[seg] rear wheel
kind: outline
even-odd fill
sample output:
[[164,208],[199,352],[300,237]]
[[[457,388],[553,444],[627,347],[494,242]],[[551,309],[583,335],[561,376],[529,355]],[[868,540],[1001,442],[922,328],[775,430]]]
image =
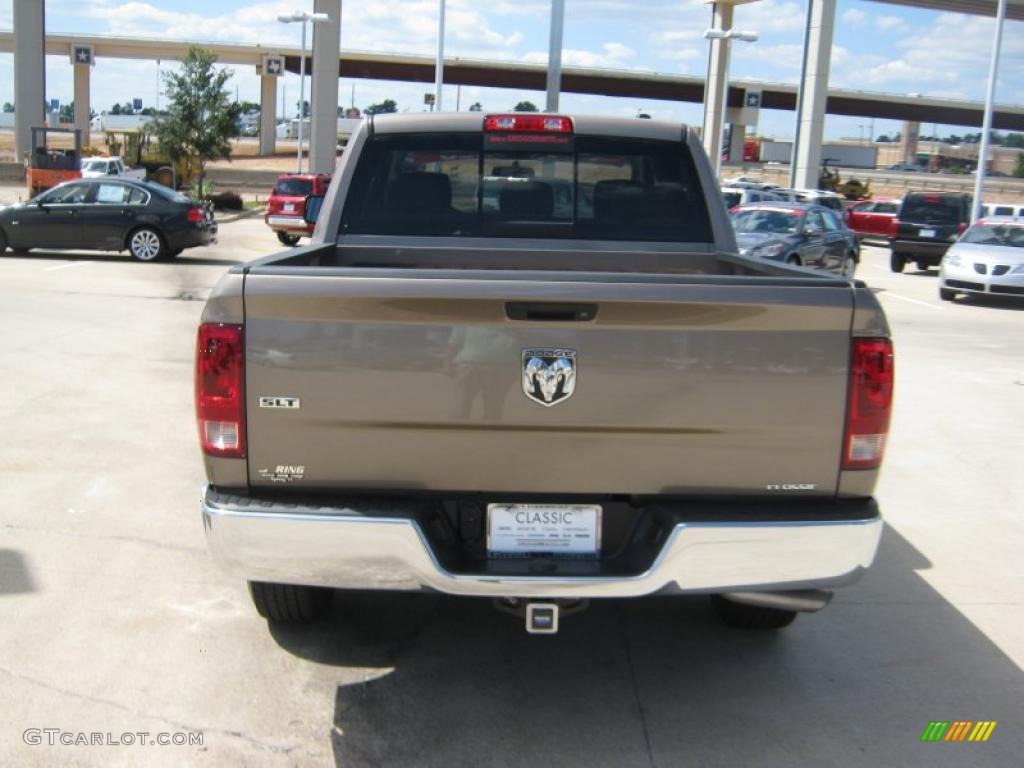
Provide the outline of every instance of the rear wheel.
[[941,300],[946,301],[954,301],[956,295],[956,291],[949,289],[939,287],[939,296]]
[[163,257],[167,251],[167,249],[159,232],[149,227],[143,227],[133,231],[128,240],[128,248],[132,256],[138,260],[146,262],[155,261]]
[[857,266],[857,261],[854,254],[850,253],[845,256],[841,271],[841,276],[849,278],[853,278],[855,274]]
[[712,602],[719,616],[725,624],[733,628],[757,630],[772,630],[784,628],[795,620],[797,612],[795,611],[749,605],[733,602],[719,595],[712,595]]
[[890,259],[890,267],[892,272],[897,273],[902,273],[907,261],[905,254],[893,252],[892,251]]
[[930,268],[930,263],[926,261],[920,261],[920,260],[916,262],[917,269],[920,271],[926,271]]
[[300,236],[281,231],[276,233],[278,239],[283,245],[294,246],[299,242]]
[[2,230],[0,230],[0,255],[2,255],[7,251],[8,243],[6,237]]
[[305,623],[313,621],[325,612],[331,601],[332,590],[328,588],[264,582],[249,582],[249,590],[254,604],[261,617],[273,621],[295,623]]
[[786,263],[791,265],[800,266],[802,265],[800,257],[795,254],[793,254],[786,258]]

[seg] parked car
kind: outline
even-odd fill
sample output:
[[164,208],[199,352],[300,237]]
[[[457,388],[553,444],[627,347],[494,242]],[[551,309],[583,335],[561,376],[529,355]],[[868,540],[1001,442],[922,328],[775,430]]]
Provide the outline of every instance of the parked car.
[[332,176],[326,174],[286,174],[278,178],[268,203],[265,221],[277,235],[278,239],[283,245],[295,246],[303,236],[311,236],[314,226],[304,220],[304,208],[306,196],[324,196]]
[[856,203],[847,209],[845,217],[847,226],[861,239],[883,239],[887,241],[894,235],[896,217],[902,201],[898,198],[879,197],[872,200]]
[[1004,217],[1024,217],[1024,205],[1020,204],[994,203],[984,203],[981,207],[981,217],[988,217],[997,216]]
[[738,187],[728,186],[721,189],[722,196],[727,208],[730,210],[738,206],[753,203],[771,201],[781,201],[784,199],[772,191],[763,190],[751,187]]
[[757,177],[742,175],[730,179],[724,180],[723,186],[730,187],[743,187],[753,189],[770,190],[777,189],[780,185],[769,182]]
[[92,157],[83,159],[81,165],[81,178],[104,178],[113,176],[145,179],[146,169],[128,169],[120,156],[111,156],[109,157]]
[[816,205],[784,202],[778,203],[744,205],[732,212],[732,219],[741,256],[757,259],[767,259],[795,265],[830,270],[847,277],[853,277],[859,262],[859,245],[855,234],[844,225],[840,217],[833,210]]
[[972,196],[962,193],[928,193],[919,192],[906,194],[898,213],[890,245],[890,265],[893,272],[902,272],[908,261],[915,261],[919,270],[923,271],[932,266],[938,266],[949,247],[966,229],[970,220]]
[[8,247],[17,250],[36,248],[57,249],[88,249],[114,251],[128,250],[133,257],[141,261],[151,261],[176,256],[184,250],[216,242],[217,228],[210,205],[199,203],[161,185],[143,181],[104,178],[74,180],[59,185],[26,202],[0,209],[0,254]]
[[917,164],[903,163],[897,163],[888,166],[887,170],[907,173],[908,172],[922,172],[927,171],[925,167]]
[[993,217],[978,220],[949,248],[940,265],[940,299],[952,301],[958,293],[1010,295],[1024,297],[1024,221],[1008,217]]
[[843,196],[834,192],[815,189],[790,189],[780,188],[772,191],[784,200],[792,202],[808,203],[825,207],[835,211],[842,215],[845,209]]

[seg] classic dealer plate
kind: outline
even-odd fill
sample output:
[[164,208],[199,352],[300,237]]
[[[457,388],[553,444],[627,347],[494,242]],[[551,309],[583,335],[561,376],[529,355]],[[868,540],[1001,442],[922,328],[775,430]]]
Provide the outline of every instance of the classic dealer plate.
[[507,504],[488,504],[487,545],[489,553],[501,555],[540,553],[595,556],[599,552],[601,535],[601,505]]

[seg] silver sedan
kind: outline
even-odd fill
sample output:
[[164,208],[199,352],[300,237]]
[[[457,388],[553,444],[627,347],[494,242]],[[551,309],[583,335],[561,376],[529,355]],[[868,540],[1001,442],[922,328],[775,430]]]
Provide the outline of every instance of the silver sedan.
[[947,252],[940,265],[940,299],[952,301],[958,293],[1019,296],[1024,299],[1024,219],[991,217],[981,219],[971,226]]

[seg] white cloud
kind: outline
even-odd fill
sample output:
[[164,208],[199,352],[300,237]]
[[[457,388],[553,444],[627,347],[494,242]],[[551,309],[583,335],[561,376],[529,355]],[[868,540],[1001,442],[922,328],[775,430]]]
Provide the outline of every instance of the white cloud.
[[[562,56],[562,65],[590,68],[623,68],[628,65],[629,60],[635,57],[635,51],[622,43],[614,42],[606,42],[601,47],[601,53],[575,49],[563,49]],[[546,64],[548,60],[548,52],[533,51],[526,53],[521,59],[527,63]]]
[[867,19],[868,15],[865,11],[855,8],[851,8],[843,13],[842,17],[842,22],[846,25],[857,28],[862,27]]
[[888,15],[880,15],[875,18],[875,26],[882,31],[889,31],[903,29],[907,26],[905,22],[901,17]]
[[779,2],[775,0],[761,0],[763,1],[738,6],[735,11],[734,20],[734,28],[747,29],[761,34],[798,31],[804,29],[805,15],[800,4],[795,2]]

